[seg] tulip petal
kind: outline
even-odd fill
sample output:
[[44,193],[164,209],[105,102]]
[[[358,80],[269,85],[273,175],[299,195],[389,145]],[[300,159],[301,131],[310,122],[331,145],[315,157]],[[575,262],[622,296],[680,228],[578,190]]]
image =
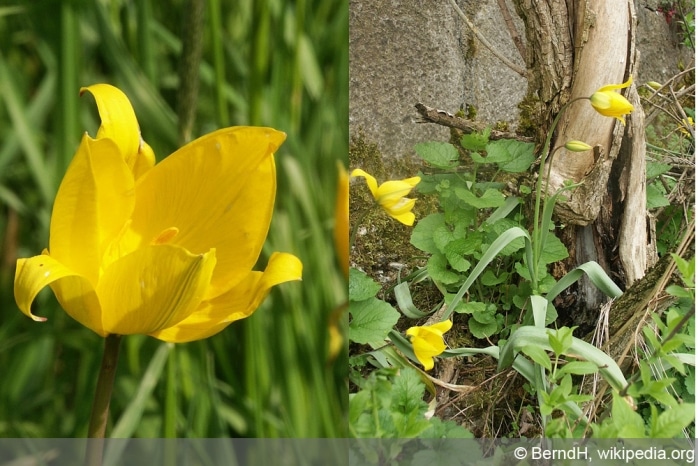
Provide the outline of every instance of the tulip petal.
[[273,286],[289,281],[301,279],[302,265],[299,259],[291,254],[274,252],[271,256],[264,272],[250,272],[241,282],[224,294],[202,304],[202,307],[189,317],[173,327],[150,334],[156,338],[170,342],[186,342],[210,337],[222,330],[231,323],[249,316],[258,308]]
[[603,92],[608,91],[625,88],[629,87],[632,84],[633,80],[632,76],[629,76],[628,80],[625,82],[621,84],[613,84],[604,86],[600,88],[599,88],[597,92]]
[[114,262],[103,274],[96,291],[102,303],[104,328],[109,333],[125,335],[130,334],[148,334],[176,324],[188,317],[201,303],[211,279],[216,262],[215,249],[203,254],[192,254],[181,247],[165,244],[144,247]]
[[343,164],[339,163],[339,173],[335,206],[335,215],[334,236],[336,253],[343,272],[347,277],[349,272],[349,179]]
[[367,184],[374,198],[377,197],[378,186],[377,183],[376,178],[369,174],[363,170],[359,169],[356,169],[351,172],[350,177],[361,177],[365,178]]
[[257,261],[267,234],[272,215],[276,186],[275,168],[273,155],[285,138],[285,134],[269,128],[245,127],[234,127],[217,131],[196,140],[175,152],[139,178],[136,187],[137,204],[134,211],[131,229],[141,244],[149,244],[167,229],[177,228],[180,232],[172,242],[195,254],[202,254],[215,244],[217,264],[208,297],[223,293],[247,274]]
[[141,140],[139,126],[135,113],[127,96],[119,88],[106,84],[96,84],[88,87],[81,88],[80,92],[81,96],[86,90],[93,95],[97,105],[101,121],[101,125],[97,134],[97,139],[106,138],[112,139],[117,145],[127,166],[132,170],[136,164]]
[[382,206],[389,206],[397,202],[406,195],[421,181],[421,177],[414,177],[403,180],[396,180],[384,182],[378,189],[377,200]]
[[45,321],[46,318],[34,315],[31,311],[31,305],[40,290],[46,286],[51,285],[61,305],[69,315],[79,322],[102,336],[106,336],[103,330],[100,317],[100,306],[94,290],[87,279],[77,274],[49,255],[44,254],[26,259],[18,259],[14,285],[15,299],[21,311],[36,321]]
[[57,193],[53,208],[50,227],[50,255],[75,273],[86,277],[95,287],[99,274],[102,258],[111,241],[122,230],[130,215],[135,201],[133,176],[124,163],[114,142],[109,139],[95,140],[85,135],[62,181]]

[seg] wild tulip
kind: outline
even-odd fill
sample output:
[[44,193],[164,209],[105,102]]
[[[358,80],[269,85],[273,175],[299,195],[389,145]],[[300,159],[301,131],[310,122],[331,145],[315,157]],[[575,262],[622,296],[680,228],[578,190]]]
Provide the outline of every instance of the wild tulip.
[[590,100],[593,107],[597,112],[604,116],[613,117],[625,124],[625,120],[622,115],[631,113],[634,109],[633,105],[624,97],[614,90],[625,88],[632,84],[632,76],[630,76],[626,82],[622,84],[607,85],[600,88],[590,96]]
[[421,177],[413,177],[402,180],[387,181],[378,186],[376,179],[371,175],[360,169],[356,169],[351,172],[351,177],[361,177],[365,178],[368,186],[375,200],[385,211],[389,215],[405,225],[412,226],[415,220],[415,216],[412,210],[417,200],[404,197],[421,181]]
[[434,358],[444,352],[446,348],[443,338],[443,334],[452,328],[452,321],[446,320],[432,325],[411,327],[405,333],[410,337],[415,355],[427,371],[433,369],[434,365]]
[[85,134],[57,192],[51,218],[49,246],[41,255],[17,261],[14,296],[21,311],[36,321],[47,320],[32,313],[31,305],[39,291],[49,285],[63,308],[70,316],[102,337],[143,333],[168,342],[183,342],[207,338],[232,323],[253,313],[274,285],[301,278],[302,263],[289,253],[272,253],[264,272],[251,270],[258,259],[270,225],[276,190],[274,153],[285,139],[285,134],[270,128],[235,127],[218,130],[189,143],[156,165],[152,150],[141,138],[137,118],[125,93],[105,83],[83,88],[94,96],[102,122],[95,139]]

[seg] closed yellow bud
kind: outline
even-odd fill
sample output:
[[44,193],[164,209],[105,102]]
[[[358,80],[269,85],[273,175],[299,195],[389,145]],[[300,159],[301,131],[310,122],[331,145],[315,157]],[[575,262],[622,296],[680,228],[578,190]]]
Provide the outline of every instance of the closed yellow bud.
[[581,141],[575,140],[571,140],[566,143],[564,147],[568,150],[574,152],[584,152],[592,149],[593,148],[589,145]]

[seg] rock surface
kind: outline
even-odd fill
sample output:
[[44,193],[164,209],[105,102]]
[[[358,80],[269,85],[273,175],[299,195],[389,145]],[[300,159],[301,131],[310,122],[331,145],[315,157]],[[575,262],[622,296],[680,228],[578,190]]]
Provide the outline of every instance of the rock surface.
[[[431,140],[448,140],[448,129],[431,124],[420,124],[414,105],[418,102],[454,113],[466,103],[476,106],[478,119],[492,124],[503,121],[514,125],[518,118],[517,105],[525,95],[527,83],[525,79],[507,67],[477,40],[447,0],[417,0],[406,2],[391,0],[350,0],[350,135],[363,133],[367,140],[376,144],[384,157],[411,157],[415,143]],[[657,11],[656,0],[636,1],[636,11],[639,23],[637,47],[640,52],[640,67],[636,82],[653,81],[663,82],[678,72],[678,64],[692,65],[693,52],[679,46],[676,24],[667,24],[664,14]],[[458,4],[473,23],[501,54],[523,68],[524,63],[511,38],[496,0],[467,1],[459,0]],[[507,0],[507,5],[520,36],[525,40],[523,26],[511,1]]]

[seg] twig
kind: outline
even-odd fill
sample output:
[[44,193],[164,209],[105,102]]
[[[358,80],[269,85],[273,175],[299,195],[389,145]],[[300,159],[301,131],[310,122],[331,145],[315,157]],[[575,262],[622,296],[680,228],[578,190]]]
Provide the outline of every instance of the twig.
[[[425,106],[423,103],[417,103],[415,107],[425,122],[429,122],[438,124],[444,126],[461,130],[467,133],[480,132],[484,131],[488,127],[484,123],[465,119],[451,114],[445,111]],[[491,130],[489,137],[490,140],[503,139],[514,139],[523,142],[533,142],[533,138],[529,137],[521,136],[515,133],[505,132],[495,130]]]
[[508,67],[523,77],[527,77],[526,70],[511,61],[498,52],[475,27],[456,3],[455,0],[449,0],[455,10],[473,32],[480,42]]
[[510,35],[519,53],[524,61],[526,58],[526,48],[525,44],[518,33],[509,10],[506,4],[505,0],[498,0],[498,4],[504,20],[507,26]]

